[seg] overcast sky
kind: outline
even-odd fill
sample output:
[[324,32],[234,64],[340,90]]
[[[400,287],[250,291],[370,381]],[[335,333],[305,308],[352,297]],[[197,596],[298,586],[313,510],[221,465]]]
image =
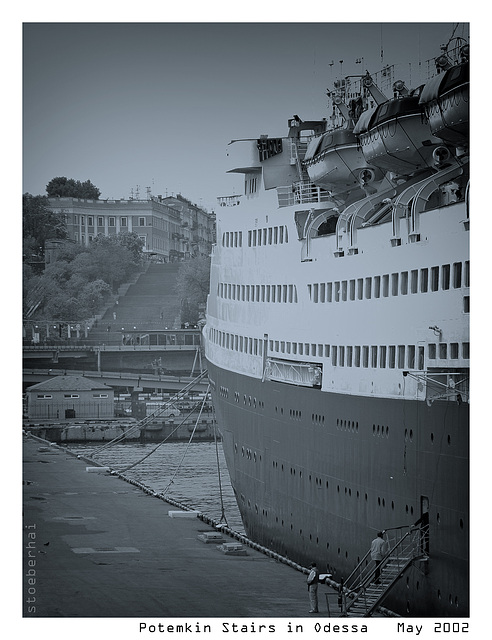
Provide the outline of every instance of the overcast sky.
[[382,50],[384,63],[424,60],[439,54],[439,46],[450,38],[454,24],[304,23],[221,23],[25,23],[23,27],[23,193],[44,194],[46,185],[56,175],[82,180],[90,179],[101,191],[102,198],[129,198],[138,188],[142,198],[150,186],[152,194],[180,193],[195,202],[211,209],[217,196],[242,192],[242,176],[226,175],[225,149],[233,138],[253,138],[263,134],[285,136],[287,119],[296,113],[303,119],[318,119],[327,116],[326,89],[341,69],[344,75],[361,71],[354,61],[363,56],[365,68],[379,70]]

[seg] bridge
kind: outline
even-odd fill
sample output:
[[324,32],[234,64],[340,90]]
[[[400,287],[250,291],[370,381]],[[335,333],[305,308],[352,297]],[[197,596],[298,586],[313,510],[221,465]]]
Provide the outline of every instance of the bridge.
[[[123,372],[95,371],[67,369],[23,369],[23,380],[24,386],[30,386],[51,378],[57,375],[82,376],[91,380],[100,381],[114,388],[127,388],[135,390],[155,390],[159,392],[168,391],[178,391],[193,381],[195,376],[173,376]],[[208,385],[208,380],[206,376],[195,384],[195,389],[205,391]],[[196,375],[201,372],[197,370]]]

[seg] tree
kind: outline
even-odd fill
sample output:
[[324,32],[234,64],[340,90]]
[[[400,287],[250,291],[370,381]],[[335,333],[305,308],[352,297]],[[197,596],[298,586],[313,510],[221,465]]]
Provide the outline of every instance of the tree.
[[46,191],[49,197],[71,197],[85,199],[99,199],[100,194],[100,190],[88,180],[84,182],[80,182],[80,180],[68,179],[65,177],[56,177],[51,180],[46,187]]
[[199,305],[205,303],[209,292],[210,270],[210,257],[199,256],[185,262],[181,263],[177,277],[175,289],[181,299],[181,323],[197,324],[199,317]]
[[33,254],[39,255],[43,255],[46,240],[53,238],[62,239],[67,237],[66,225],[64,215],[60,213],[53,213],[49,206],[49,199],[45,196],[34,196],[26,192],[23,196],[23,238],[24,252],[27,257]]
[[191,302],[192,301],[198,304],[206,302],[207,296],[209,292],[210,270],[210,258],[207,256],[200,256],[187,261],[180,264],[176,282],[176,291],[182,300],[186,299]]

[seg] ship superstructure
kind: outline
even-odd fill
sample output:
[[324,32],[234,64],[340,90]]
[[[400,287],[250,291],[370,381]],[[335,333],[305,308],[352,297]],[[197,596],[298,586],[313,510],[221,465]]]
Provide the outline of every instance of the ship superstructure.
[[406,615],[468,616],[469,466],[469,291],[468,46],[461,43],[454,51],[447,50],[434,62],[438,74],[414,91],[393,80],[389,97],[369,74],[339,83],[330,94],[333,117],[307,122],[295,115],[288,123],[287,136],[233,141],[228,150],[231,170],[245,175],[245,195],[222,198],[217,213],[217,244],[213,250],[205,339],[210,381],[231,479],[248,536],[302,564],[316,561],[338,580],[347,577],[362,558],[376,532],[428,522],[425,548],[386,595],[385,604]]

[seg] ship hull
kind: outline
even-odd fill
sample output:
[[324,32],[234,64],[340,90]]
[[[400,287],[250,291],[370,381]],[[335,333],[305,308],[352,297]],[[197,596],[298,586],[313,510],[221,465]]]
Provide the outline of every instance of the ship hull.
[[279,382],[262,380],[225,370],[209,362],[209,373],[218,423],[221,429],[226,460],[246,532],[251,539],[305,566],[314,560],[338,582],[347,577],[368,549],[377,530],[412,524],[420,517],[423,504],[429,504],[429,559],[415,563],[402,577],[384,602],[385,606],[404,616],[467,616],[469,612],[469,500],[468,473],[469,423],[468,404],[452,400],[427,403],[420,401],[333,393]]

